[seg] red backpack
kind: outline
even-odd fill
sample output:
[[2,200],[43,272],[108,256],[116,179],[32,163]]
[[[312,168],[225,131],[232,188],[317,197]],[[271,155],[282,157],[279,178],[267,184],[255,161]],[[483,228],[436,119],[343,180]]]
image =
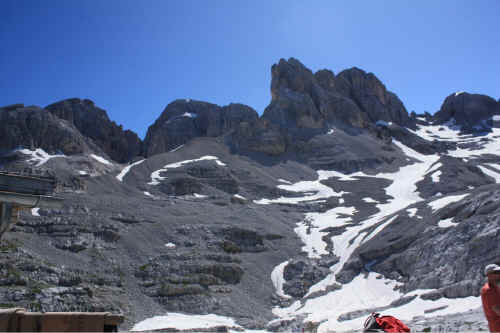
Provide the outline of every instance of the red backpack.
[[373,313],[365,320],[364,328],[363,332],[379,332],[383,331],[389,333],[410,332],[410,329],[400,320],[392,316],[382,316],[378,313]]

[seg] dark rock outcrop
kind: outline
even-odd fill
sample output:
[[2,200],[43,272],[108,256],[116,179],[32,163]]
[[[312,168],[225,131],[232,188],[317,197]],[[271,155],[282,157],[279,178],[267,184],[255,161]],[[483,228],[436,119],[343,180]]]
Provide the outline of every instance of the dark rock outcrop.
[[124,163],[129,161],[141,154],[141,142],[136,133],[129,130],[123,130],[122,126],[117,124],[109,119],[106,111],[94,105],[94,102],[87,99],[83,100],[76,98],[61,101],[50,105],[46,107],[49,112],[62,119],[66,120],[72,124],[85,136],[90,138],[108,155],[114,160],[120,163]]
[[308,259],[293,259],[284,268],[283,275],[285,282],[283,288],[286,294],[295,297],[303,297],[308,292],[310,287],[324,278],[328,275],[329,271],[327,267],[322,267],[312,260]]
[[223,107],[213,104],[204,102],[187,100],[176,100],[168,105],[154,124],[149,127],[144,143],[145,155],[150,156],[169,151],[179,146],[196,137],[217,137],[229,132],[241,125],[255,121],[258,117],[256,111],[249,107],[241,104],[233,104]]
[[[439,193],[443,195],[451,194],[456,192],[478,187],[494,183],[494,180],[486,175],[476,166],[471,163],[465,162],[461,159],[449,156],[442,156],[438,162],[441,166],[426,174],[425,178],[420,181],[416,184],[419,192],[422,197],[428,198]],[[437,181],[432,177],[434,177],[440,180]]]
[[488,128],[487,122],[492,116],[498,112],[498,103],[492,98],[486,95],[474,94],[470,94],[465,92],[450,94],[444,101],[439,111],[434,116],[435,123],[442,124],[454,119],[456,125],[462,126],[462,131],[465,132],[482,131]]
[[72,124],[61,119],[41,108],[36,106],[25,107],[21,104],[9,106],[0,109],[0,152],[7,152],[17,148],[24,148],[33,149],[40,148],[49,153],[62,153],[66,155],[71,155],[91,151],[100,151],[91,140],[86,139]]
[[367,73],[360,69],[354,67],[343,71],[336,76],[336,90],[342,95],[351,98],[369,118],[373,123],[379,120],[390,121],[402,126],[407,126],[411,125],[410,119],[406,110],[400,99],[393,93],[387,90],[381,81],[372,73]]
[[[473,295],[478,296],[482,283],[484,265],[498,260],[500,253],[495,243],[498,236],[498,230],[500,206],[497,201],[500,195],[497,187],[491,185],[478,193],[472,194],[462,200],[448,205],[422,218],[419,223],[401,216],[373,238],[356,250],[359,258],[351,257],[350,262],[361,260],[366,264],[370,263],[371,270],[404,283],[402,291],[408,291],[418,289],[437,289],[438,293],[424,296],[430,299],[442,297],[454,298]],[[455,226],[446,228],[438,225],[439,222],[451,218]]]
[[338,126],[351,126],[359,128],[365,128],[379,120],[390,121],[403,126],[410,125],[411,121],[403,104],[396,95],[386,90],[385,86],[371,73],[367,73],[357,68],[346,70],[336,76],[330,70],[321,70],[314,74],[296,59],[291,58],[287,61],[283,59],[272,67],[272,78],[271,89],[272,101],[265,111],[263,117],[283,127],[294,128],[322,128],[333,125]]
[[343,96],[330,88],[335,87],[335,77],[331,71],[320,71],[316,76],[296,59],[291,58],[287,61],[282,58],[278,64],[273,65],[271,70],[272,74],[271,90],[272,100],[264,112],[263,118],[283,128],[294,129],[323,129],[334,124],[338,126],[346,125],[358,127],[366,127],[368,119],[352,100]]

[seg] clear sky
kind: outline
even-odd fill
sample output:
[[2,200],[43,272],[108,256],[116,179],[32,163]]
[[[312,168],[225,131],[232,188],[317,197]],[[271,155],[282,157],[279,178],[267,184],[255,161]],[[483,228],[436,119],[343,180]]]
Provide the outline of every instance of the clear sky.
[[446,96],[455,91],[465,91],[490,95],[496,99],[500,98],[500,0],[417,0],[374,1],[334,0],[325,1],[285,0],[134,0],[0,0],[0,105],[19,103],[44,106],[60,100],[73,97],[88,98],[107,111],[111,119],[144,137],[148,126],[152,124],[167,104],[178,98],[189,98],[224,105],[234,102],[248,104],[261,114],[270,101],[270,67],[281,58],[295,57],[313,71],[326,68],[336,72],[355,66],[375,74],[387,87],[401,98],[408,110],[436,112]]

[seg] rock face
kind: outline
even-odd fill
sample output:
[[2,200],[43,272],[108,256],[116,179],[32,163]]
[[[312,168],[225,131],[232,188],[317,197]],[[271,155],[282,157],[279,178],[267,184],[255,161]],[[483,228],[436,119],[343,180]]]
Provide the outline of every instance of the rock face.
[[76,98],[61,101],[50,105],[46,107],[48,111],[59,118],[66,120],[73,125],[85,136],[90,138],[107,154],[114,160],[120,163],[124,163],[141,154],[141,141],[135,133],[129,130],[124,131],[121,125],[119,126],[108,118],[106,111],[94,105],[94,102],[87,99],[83,100]]
[[283,59],[272,67],[272,80],[271,87],[272,101],[265,111],[263,117],[283,127],[294,128],[322,128],[333,125],[338,126],[349,126],[364,128],[379,120],[390,121],[403,126],[410,125],[410,119],[403,104],[396,95],[386,90],[385,86],[371,73],[367,73],[357,68],[346,70],[336,76],[330,70],[321,70],[314,74],[296,59],[291,58],[287,61]]
[[367,73],[360,69],[354,67],[350,69],[342,71],[336,78],[336,90],[344,96],[349,97],[367,114],[369,119],[373,122],[380,120],[393,122],[402,126],[407,126],[411,125],[410,119],[406,110],[400,99],[393,93],[387,90],[380,80],[372,73]]
[[38,107],[34,106],[25,107],[21,104],[0,108],[0,151],[6,152],[18,148],[26,148],[31,149],[40,148],[49,153],[62,153],[66,155],[72,155],[98,149],[92,141],[85,138],[73,125]]
[[437,124],[442,124],[454,119],[456,125],[462,126],[462,131],[466,132],[479,131],[486,129],[488,126],[487,122],[494,114],[498,114],[499,107],[497,102],[489,96],[477,94],[470,94],[465,92],[450,94],[444,101],[439,111],[434,115],[434,119]]
[[258,117],[256,111],[249,107],[241,104],[231,104],[224,107],[220,107],[214,104],[203,102],[187,100],[176,100],[168,105],[160,116],[148,130],[144,143],[144,147],[146,156],[150,156],[175,149],[190,140],[197,137],[217,137],[229,132],[239,126],[255,121]]
[[[392,93],[386,90],[385,86],[373,75],[356,68],[344,71],[336,76],[330,70],[321,70],[314,73],[293,57],[288,60],[282,59],[271,68],[272,75],[271,90],[272,100],[260,119],[250,124],[238,127],[231,138],[230,145],[240,152],[255,152],[273,156],[285,156],[299,159],[316,168],[331,168],[351,172],[393,161],[395,157],[383,146],[390,144],[391,136],[383,137],[378,135],[375,124],[379,121],[392,122],[399,125],[413,127],[415,122],[410,119],[402,102]],[[432,153],[437,150],[428,141],[417,144],[422,149]],[[419,141],[413,133],[406,132],[407,141]],[[353,148],[355,152],[351,154]]]
[[348,125],[358,127],[366,127],[368,119],[352,100],[341,95],[335,89],[335,78],[332,72],[319,71],[318,80],[314,74],[296,59],[291,58],[287,61],[282,58],[279,63],[272,66],[272,76],[271,89],[272,101],[263,113],[263,118],[283,128],[294,129],[324,129],[334,124],[339,125]]
[[[371,259],[376,261],[373,269],[388,276],[401,274],[398,278],[405,283],[406,290],[423,289],[438,289],[440,293],[436,295],[428,295],[435,298],[446,297],[451,298],[464,297],[468,295],[478,296],[483,280],[479,277],[483,276],[482,270],[487,263],[496,261],[500,256],[499,248],[494,243],[498,234],[499,206],[497,199],[500,193],[497,189],[487,189],[475,195],[471,195],[463,201],[448,206],[436,212],[435,216],[422,225],[409,227],[405,222],[400,221],[401,228],[407,229],[398,234],[394,228],[390,237],[387,233],[380,235],[381,239],[374,242],[386,241],[387,246],[401,243],[399,250],[392,250],[390,254]],[[452,218],[456,226],[444,229],[437,227],[437,221]],[[394,239],[389,241],[383,237],[388,237]],[[419,234],[413,234],[416,230],[420,230]],[[370,253],[367,246],[365,254]],[[413,260],[417,256],[422,260]]]

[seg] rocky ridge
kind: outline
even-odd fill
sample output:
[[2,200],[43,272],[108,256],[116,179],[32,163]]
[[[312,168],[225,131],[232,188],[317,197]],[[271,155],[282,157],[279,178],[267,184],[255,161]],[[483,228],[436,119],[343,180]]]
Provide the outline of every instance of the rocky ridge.
[[[237,103],[222,107],[201,101],[177,100],[167,106],[142,143],[108,119],[106,113],[87,100],[72,99],[54,104],[44,109],[19,105],[0,108],[3,167],[27,167],[56,174],[61,183],[59,195],[65,197],[64,209],[26,211],[1,243],[0,302],[3,306],[23,306],[36,311],[121,311],[127,316],[127,327],[143,319],[169,311],[199,314],[212,313],[233,317],[246,328],[264,328],[274,331],[318,327],[323,333],[330,327],[360,321],[371,311],[395,311],[415,301],[445,302],[443,306],[425,308],[425,315],[410,322],[421,328],[441,326],[426,315],[446,312],[454,302],[477,296],[483,264],[500,260],[495,239],[499,231],[497,205],[500,157],[494,153],[499,134],[493,117],[500,114],[496,100],[467,94],[450,95],[436,115],[408,115],[401,101],[372,74],[354,68],[335,75],[327,69],[313,73],[294,58],[281,61],[272,68],[271,103],[260,118],[253,109]],[[392,292],[402,295],[384,304],[367,298],[366,306],[326,316],[318,309],[309,313],[311,304],[341,294],[360,279],[373,277],[394,284]],[[55,155],[34,165],[13,148],[40,148]],[[480,100],[457,109],[460,99]],[[137,159],[126,168],[105,159],[121,162]],[[353,251],[346,258],[338,244]],[[393,186],[406,182],[396,196]],[[477,320],[472,327],[484,328],[484,321]],[[427,292],[415,295],[410,292],[428,288]],[[334,283],[318,287],[330,278]],[[292,308],[297,303],[306,313]],[[147,158],[137,160],[142,152]]]
[[84,136],[89,138],[116,162],[121,163],[129,162],[135,157],[142,154],[142,141],[138,138],[137,134],[129,130],[123,130],[123,128],[108,118],[106,111],[98,107],[91,101],[87,99],[83,100],[76,98],[59,101],[44,108],[59,118],[67,121],[75,126]]

